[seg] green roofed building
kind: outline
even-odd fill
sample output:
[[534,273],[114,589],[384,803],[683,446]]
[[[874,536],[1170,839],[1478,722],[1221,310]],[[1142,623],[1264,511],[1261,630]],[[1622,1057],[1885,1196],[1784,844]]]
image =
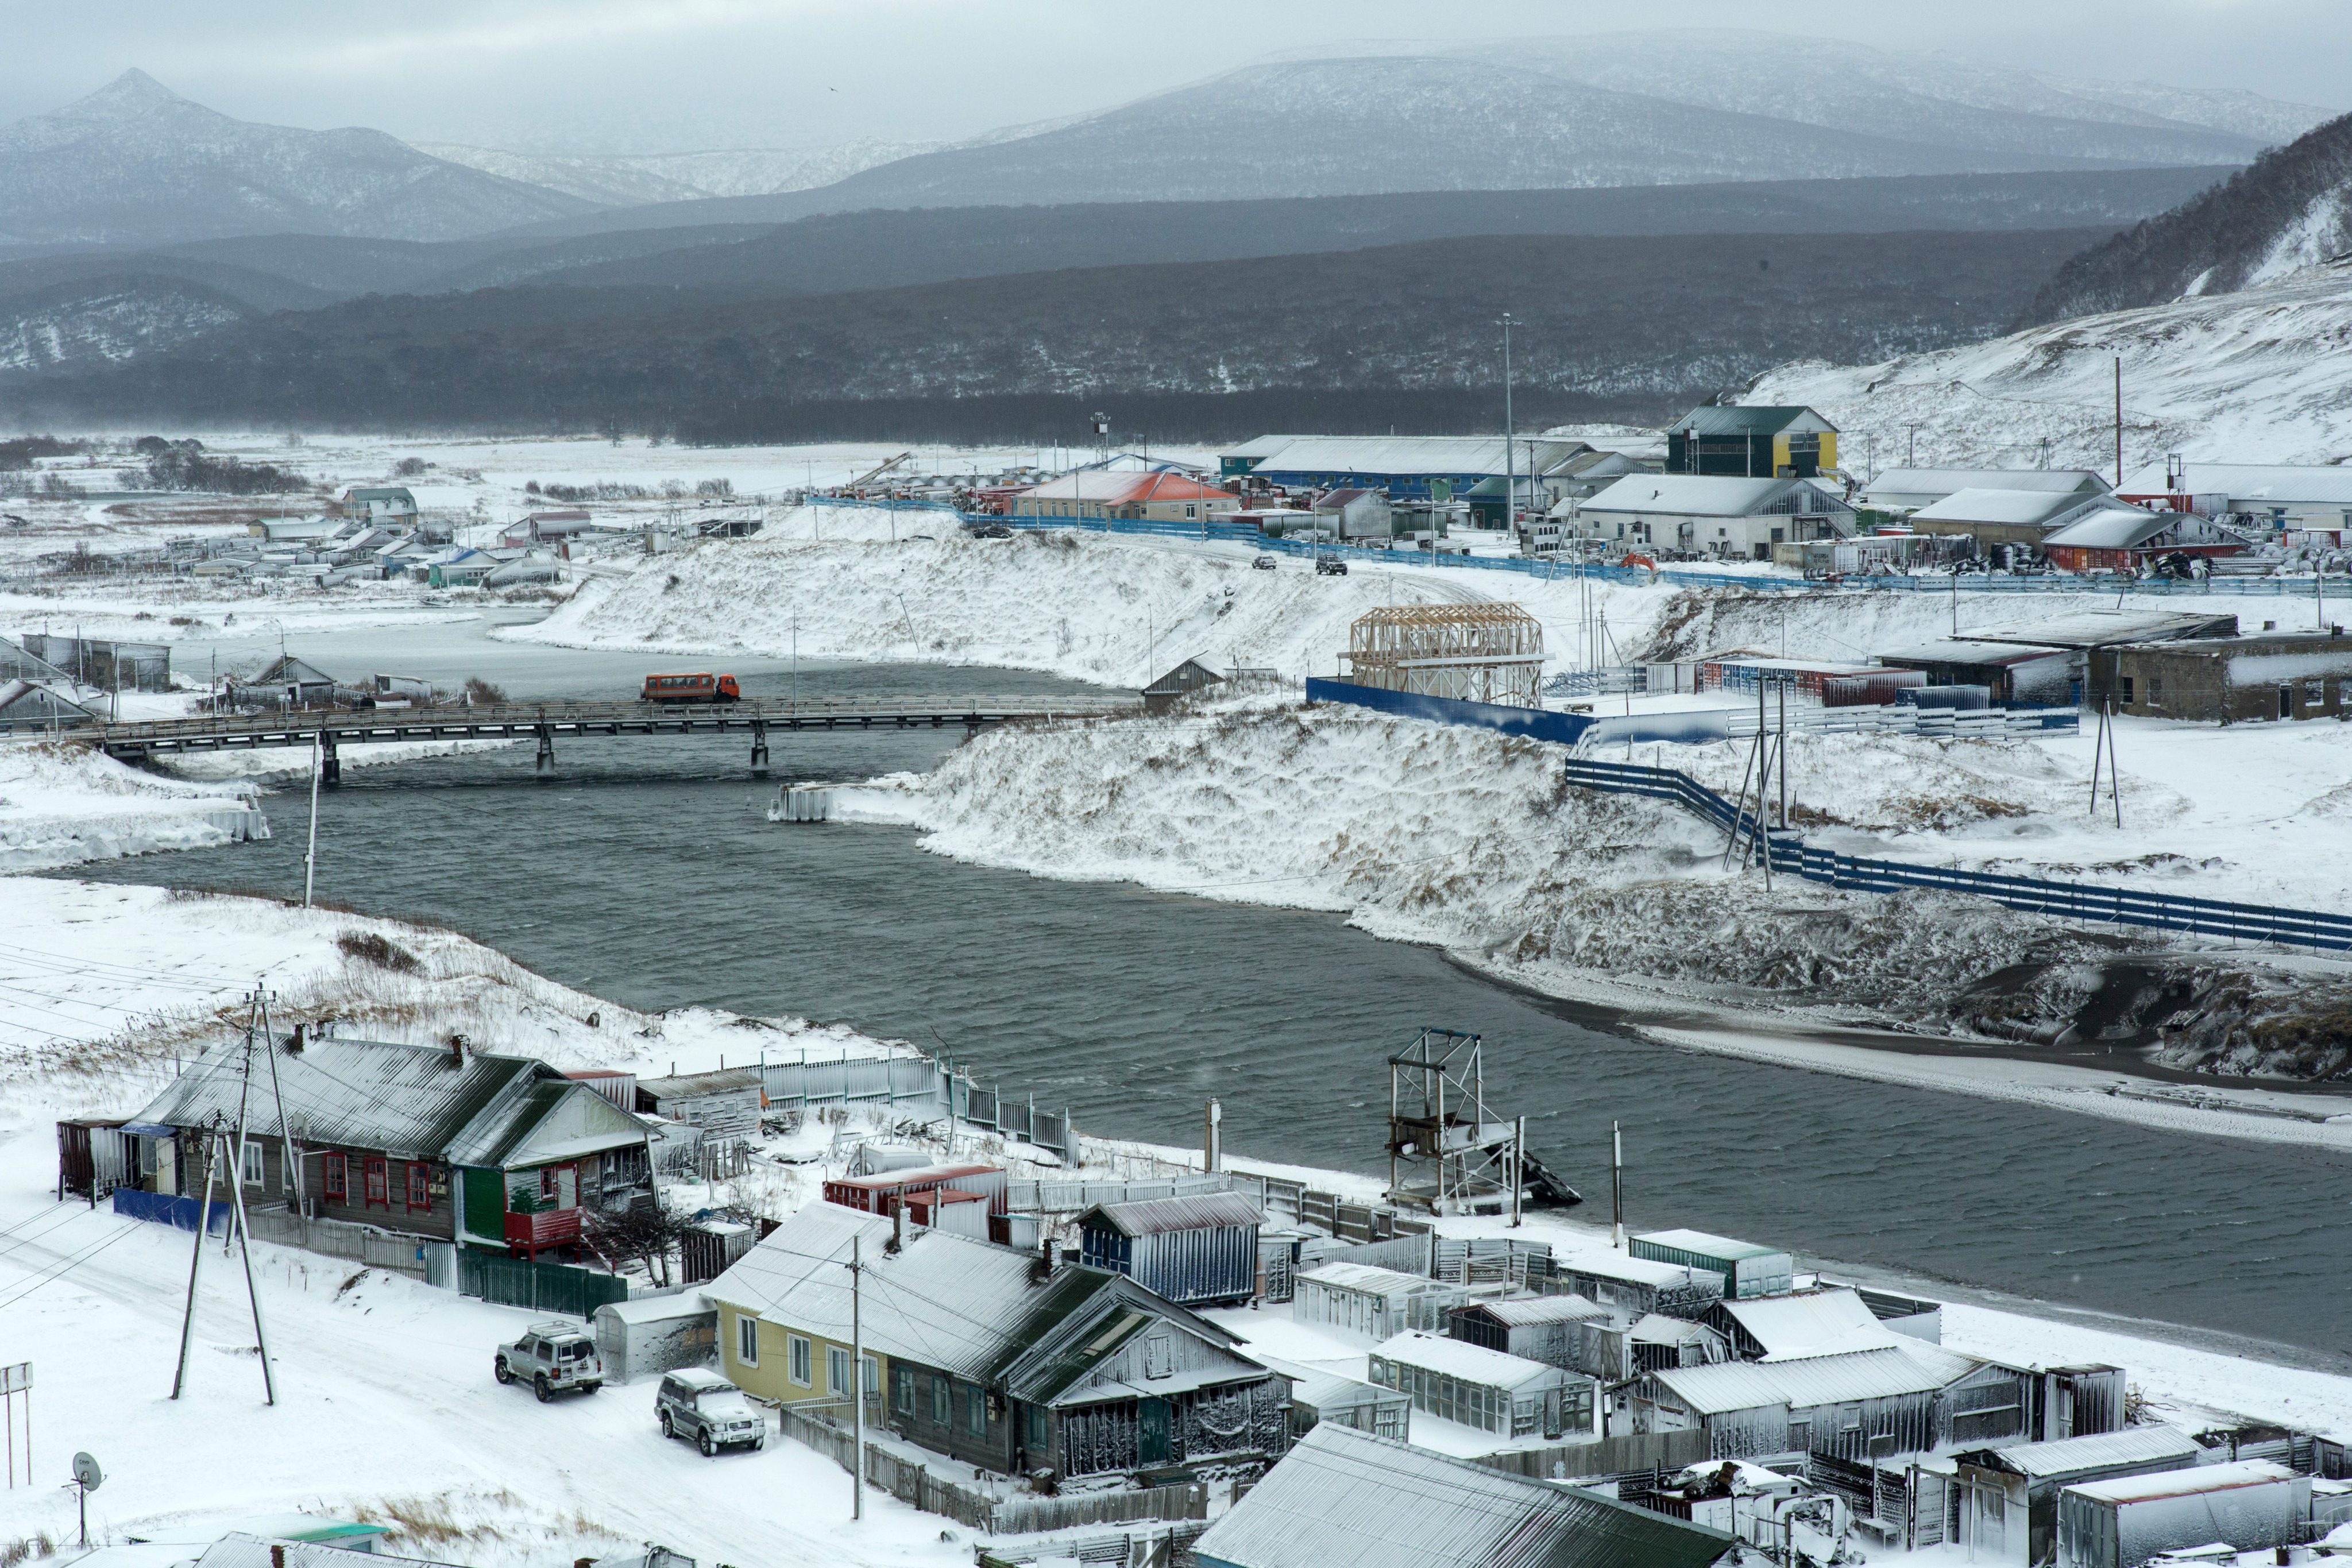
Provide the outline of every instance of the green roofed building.
[[1810,479],[1838,467],[1837,430],[1810,406],[1731,405],[1698,406],[1674,422],[1667,429],[1666,473],[1764,479]]

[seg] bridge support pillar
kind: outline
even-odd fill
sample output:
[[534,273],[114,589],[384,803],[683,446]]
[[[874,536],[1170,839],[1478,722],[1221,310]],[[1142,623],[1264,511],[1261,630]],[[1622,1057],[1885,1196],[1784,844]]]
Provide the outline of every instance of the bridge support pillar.
[[535,727],[537,748],[534,762],[534,774],[544,774],[552,772],[555,764],[554,739],[552,727],[542,720]]
[[766,721],[762,718],[754,718],[751,721],[751,773],[754,778],[765,778],[769,774],[770,756]]
[[340,762],[335,733],[331,731],[322,729],[319,733],[320,752],[320,779],[322,784],[331,785],[340,784]]

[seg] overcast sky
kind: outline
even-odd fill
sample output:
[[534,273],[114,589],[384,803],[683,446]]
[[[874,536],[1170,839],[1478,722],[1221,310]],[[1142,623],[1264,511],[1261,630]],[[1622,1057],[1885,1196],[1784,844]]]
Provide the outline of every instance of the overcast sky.
[[1665,26],[1783,26],[1799,16],[1833,67],[1836,39],[1893,48],[1936,49],[2061,74],[2231,88],[2341,109],[2352,92],[2352,0],[1822,0],[1792,12],[1769,13],[1748,0],[404,0],[379,6],[317,0],[103,0],[81,6],[5,0],[7,48],[0,51],[0,121],[61,105],[138,65],[184,95],[243,119],[313,127],[368,124],[410,139],[617,153],[948,138],[1111,106],[1266,53],[1381,38],[1503,37]]

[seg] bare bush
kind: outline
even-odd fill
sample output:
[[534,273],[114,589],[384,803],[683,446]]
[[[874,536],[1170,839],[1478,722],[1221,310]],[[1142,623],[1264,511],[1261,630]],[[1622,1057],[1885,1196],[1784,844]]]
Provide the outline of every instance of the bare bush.
[[375,932],[346,931],[337,936],[336,946],[349,957],[399,973],[415,973],[421,969],[420,963],[414,953]]

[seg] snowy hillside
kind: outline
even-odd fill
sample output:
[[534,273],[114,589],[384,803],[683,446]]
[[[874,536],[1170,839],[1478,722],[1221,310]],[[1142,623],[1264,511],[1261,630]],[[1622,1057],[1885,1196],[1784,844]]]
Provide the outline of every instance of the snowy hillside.
[[2352,250],[2352,115],[2332,120],[2171,211],[2137,225],[2069,261],[2037,296],[2030,319],[2051,321],[2094,311],[2155,303],[2186,295],[2213,294],[2276,280]]
[[61,363],[89,360],[117,360],[167,346],[245,318],[249,312],[237,301],[186,280],[152,278],[99,279],[9,300],[0,306],[0,371],[33,371]]
[[411,143],[431,156],[501,177],[544,187],[602,205],[620,206],[793,192],[828,184],[879,164],[936,150],[946,143],[887,142],[867,139],[823,147],[771,149],[754,148],[629,155],[571,154],[518,151],[427,142]]
[[180,98],[142,71],[132,70],[83,100],[0,129],[0,243],[152,243],[239,234],[310,233],[425,240],[453,238],[587,210],[580,199],[434,159],[380,132],[356,128],[322,132],[243,122]]
[[2115,467],[2114,361],[2122,358],[2126,468],[2179,451],[2192,457],[2245,462],[2334,463],[2352,458],[2352,381],[2344,368],[2352,336],[2352,262],[2339,262],[2238,293],[2194,298],[2034,328],[1984,343],[1853,367],[1803,362],[1781,366],[1753,382],[1740,402],[1811,405],[1842,427],[1841,454],[1849,468],[1864,474],[1906,461],[1909,426],[1917,425],[1917,462],[1939,466],[2084,466],[2110,474]]

